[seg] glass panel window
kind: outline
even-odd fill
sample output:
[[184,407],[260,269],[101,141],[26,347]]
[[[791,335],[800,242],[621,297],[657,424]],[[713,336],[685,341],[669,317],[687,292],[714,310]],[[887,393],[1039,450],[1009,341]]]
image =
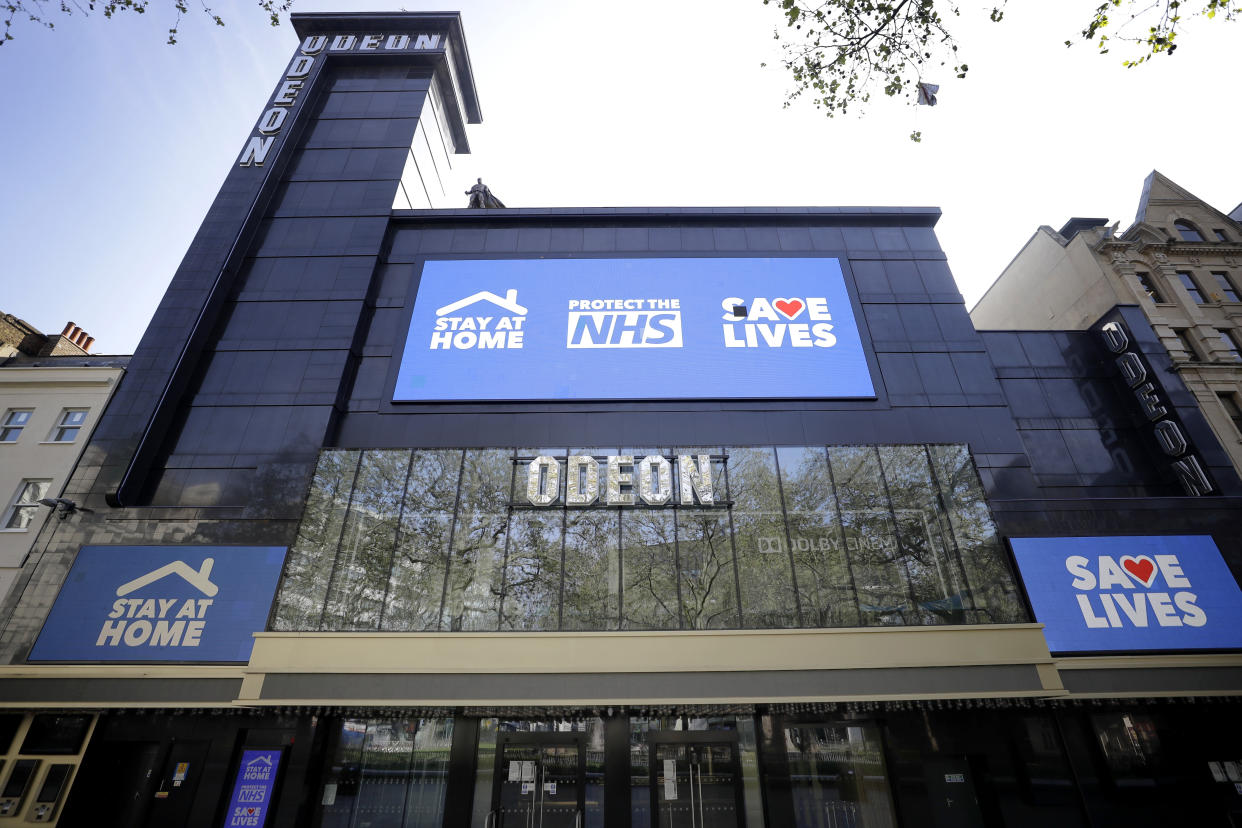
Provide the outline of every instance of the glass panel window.
[[51,437],[51,442],[73,442],[84,424],[89,409],[66,409],[61,415]]
[[564,580],[561,628],[567,630],[613,630],[618,628],[620,591],[620,521],[619,512],[582,509],[567,511],[564,541]]
[[1178,277],[1192,301],[1198,304],[1202,304],[1204,300],[1200,291],[1190,272],[1186,271],[1177,271]]
[[564,510],[516,510],[509,527],[508,550],[505,560],[503,595],[501,603],[501,628],[508,630],[556,630],[559,626],[559,600],[561,577],[563,522]]
[[1183,350],[1187,353],[1189,361],[1198,361],[1200,357],[1197,351],[1191,343],[1187,331],[1174,329],[1174,334]]
[[1154,303],[1163,303],[1165,300],[1155,286],[1150,273],[1146,272],[1137,272],[1137,277],[1141,287]]
[[1217,287],[1216,293],[1218,293],[1221,301],[1235,302],[1239,301],[1238,295],[1226,272],[1215,271],[1211,273],[1216,283]]
[[1232,421],[1239,434],[1242,434],[1242,405],[1239,404],[1237,395],[1232,393],[1224,392],[1218,392],[1217,396],[1226,412]]
[[28,423],[33,410],[25,409],[14,409],[7,412],[0,427],[0,443],[16,442],[20,436],[24,428]]
[[441,629],[450,631],[493,630],[498,629],[503,560],[508,522],[508,505],[514,469],[511,450],[505,449],[477,449],[465,451],[456,519],[454,527]]
[[675,629],[680,627],[675,529],[673,509],[621,511],[623,600],[622,625],[623,629]]
[[960,551],[962,567],[971,596],[973,608],[967,619],[970,623],[1020,623],[1029,620],[1018,590],[1017,584],[988,508],[979,476],[968,448],[962,445],[933,445],[927,447],[939,494],[946,507],[952,534]]
[[389,582],[411,452],[396,450],[374,450],[363,452],[341,538],[329,591],[323,626],[330,630],[377,630]]
[[1224,230],[1219,228],[1215,228],[1213,232],[1217,240],[1223,242],[1228,242],[1229,239]]
[[963,624],[967,612],[973,610],[973,604],[960,563],[944,505],[939,496],[930,471],[927,454],[923,446],[883,446],[879,451],[884,476],[896,521],[898,542],[922,623]]
[[1188,241],[1197,242],[1204,241],[1203,237],[1196,227],[1189,222],[1184,220],[1179,220],[1174,223],[1175,227],[1183,240]]
[[677,512],[677,548],[680,564],[680,596],[682,616],[687,629],[734,628],[738,626],[734,563],[726,513],[718,510],[688,509]]
[[832,478],[824,447],[777,448],[786,517],[803,625],[818,627],[858,626],[859,622],[858,604],[855,596],[851,553],[846,544],[840,520]]
[[3,528],[8,529],[26,530],[41,507],[38,500],[46,497],[51,480],[23,480],[16,493],[5,516]]
[[276,605],[273,628],[282,631],[302,631],[319,629],[329,583],[361,453],[357,451],[324,451],[320,455],[297,536],[288,554]]
[[792,564],[782,508],[774,451],[770,448],[732,448],[727,466],[729,495],[733,503],[733,524],[743,616],[743,628],[787,628],[800,626],[791,573]]
[[1240,352],[1238,346],[1230,332],[1225,330],[1218,330],[1219,337],[1229,355],[1225,359],[1237,362],[1242,362],[1242,352]]
[[459,450],[413,451],[407,480],[400,524],[381,627],[386,630],[421,631],[437,629],[439,625],[450,541],[463,453]]
[[875,448],[868,446],[841,446],[828,448],[829,459],[840,505],[841,524],[846,548],[851,556],[854,581],[863,625],[899,625],[915,622],[904,565],[899,554],[894,523]]

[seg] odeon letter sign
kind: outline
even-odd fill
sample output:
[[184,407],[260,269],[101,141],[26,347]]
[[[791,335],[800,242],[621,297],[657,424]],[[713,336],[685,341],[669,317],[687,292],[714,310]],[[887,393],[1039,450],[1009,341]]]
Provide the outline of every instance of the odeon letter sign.
[[255,128],[256,134],[250,137],[239,158],[239,166],[263,166],[293,107],[304,88],[319,55],[326,53],[353,52],[387,52],[429,51],[442,48],[442,34],[337,34],[333,35],[313,35],[306,38],[285,73],[284,77]]
[[551,506],[560,499],[562,467],[565,471],[565,503],[569,506],[583,507],[592,505],[617,506],[637,505],[660,506],[676,503],[686,506],[715,504],[710,455],[677,455],[679,490],[674,499],[673,463],[662,455],[648,455],[637,459],[632,455],[613,455],[605,457],[602,492],[599,461],[588,455],[571,455],[563,467],[558,459],[545,455],[534,458],[528,466],[526,500],[532,506]]

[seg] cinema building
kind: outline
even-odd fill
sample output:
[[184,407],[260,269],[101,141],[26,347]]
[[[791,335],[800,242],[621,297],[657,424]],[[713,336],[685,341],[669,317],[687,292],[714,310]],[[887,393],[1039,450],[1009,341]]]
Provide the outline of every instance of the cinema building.
[[934,234],[936,208],[461,209],[442,206],[480,111],[461,23],[456,14],[294,15],[300,43],[170,287],[64,495],[79,508],[44,527],[2,608],[0,820],[100,826],[436,826],[502,828],[1226,825],[1242,807],[1238,692],[1242,685],[1242,483],[1139,308],[1121,303],[1083,331],[976,332]]

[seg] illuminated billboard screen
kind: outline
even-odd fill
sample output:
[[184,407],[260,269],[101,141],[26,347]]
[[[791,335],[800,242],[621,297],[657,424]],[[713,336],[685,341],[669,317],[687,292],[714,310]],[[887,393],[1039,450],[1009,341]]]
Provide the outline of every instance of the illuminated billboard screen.
[[875,394],[860,333],[839,261],[833,258],[664,258],[660,259],[560,259],[427,261],[423,267],[393,397],[395,402],[489,400],[797,398],[874,398]]
[[1037,621],[1045,624],[1045,634],[1051,652],[1087,652],[1242,648],[1242,592],[1210,536],[1112,536],[1106,537],[1011,538],[1011,546]]

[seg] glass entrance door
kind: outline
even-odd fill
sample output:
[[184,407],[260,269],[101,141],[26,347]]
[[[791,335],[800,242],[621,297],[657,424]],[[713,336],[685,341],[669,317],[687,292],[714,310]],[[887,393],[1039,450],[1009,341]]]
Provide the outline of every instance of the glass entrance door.
[[498,737],[496,781],[493,792],[492,812],[488,820],[488,828],[582,828],[585,803],[585,752],[581,735],[572,733],[510,733]]
[[737,743],[704,741],[704,734],[679,733],[652,740],[651,787],[657,828],[740,828],[744,824],[742,819],[741,782],[737,759]]

